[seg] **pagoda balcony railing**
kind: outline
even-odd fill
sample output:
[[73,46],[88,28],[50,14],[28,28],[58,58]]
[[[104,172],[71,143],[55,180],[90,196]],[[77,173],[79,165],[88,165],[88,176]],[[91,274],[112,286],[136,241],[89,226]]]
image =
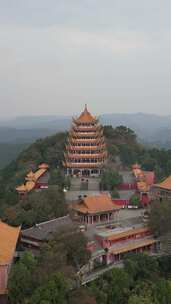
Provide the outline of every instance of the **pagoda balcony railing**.
[[80,132],[72,132],[71,135],[73,136],[77,136],[75,137],[80,136],[97,136],[100,134],[97,132],[93,132],[95,131],[89,132],[82,132],[78,131]]
[[78,126],[72,126],[72,129],[76,132],[86,132],[86,130],[89,134],[89,130],[91,132],[96,132],[101,130],[103,128],[99,125],[97,126],[90,127]]
[[65,165],[65,167],[70,168],[99,168],[103,166],[104,162],[90,163],[76,163],[66,162]]
[[76,146],[68,145],[66,146],[66,150],[76,151],[81,150],[91,150],[89,151],[94,150],[92,151],[96,150],[100,150],[99,149],[101,150],[107,147],[106,146],[104,143],[103,145],[91,146]]
[[92,142],[99,143],[101,142],[101,137],[99,141],[99,138],[90,139],[86,139],[74,138],[76,139],[72,138],[69,140],[72,142],[80,143],[78,142],[82,143],[86,142],[85,143],[91,142],[90,143]]
[[91,137],[98,138],[103,136],[103,133],[101,132],[74,132],[72,130],[69,134],[69,136],[75,138],[79,138],[83,137],[88,138],[90,137],[91,139]]
[[105,151],[104,153],[94,154],[75,154],[65,153],[65,157],[72,159],[72,158],[75,159],[82,158],[80,159],[89,158],[96,158],[94,159],[99,158],[103,158],[107,156],[107,154]]
[[88,157],[88,156],[101,155],[106,155],[107,153],[108,152],[104,149],[92,150],[82,150],[84,149],[80,150],[82,149],[74,151],[72,150],[66,150],[66,152],[64,152],[68,155],[71,155],[71,157],[74,156],[76,157],[82,155],[80,156],[84,156],[84,155]]

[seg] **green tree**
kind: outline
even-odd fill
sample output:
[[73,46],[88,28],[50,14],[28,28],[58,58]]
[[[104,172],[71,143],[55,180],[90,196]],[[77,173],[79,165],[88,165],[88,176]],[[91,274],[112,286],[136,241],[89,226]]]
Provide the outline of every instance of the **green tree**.
[[150,214],[149,223],[152,229],[156,235],[161,236],[171,232],[171,206],[170,201],[165,201],[159,202],[161,201],[155,201],[151,206],[151,210]]
[[122,181],[122,176],[117,172],[111,169],[106,169],[103,173],[101,179],[101,187],[103,190],[107,190],[111,191],[119,185]]
[[128,255],[124,262],[126,272],[129,273],[130,277],[132,277],[132,281],[143,280],[155,280],[156,277],[158,277],[159,269],[159,265],[157,259],[153,258],[152,258],[148,255],[144,253],[140,253],[136,254],[132,254]]
[[25,303],[25,300],[31,296],[32,292],[36,285],[36,283],[33,278],[33,272],[35,271],[37,263],[35,259],[30,252],[26,252],[20,260],[20,261],[13,266],[9,277],[8,285],[9,293],[9,297],[12,303],[21,304]]
[[113,269],[107,277],[107,280],[109,284],[108,288],[107,286],[108,301],[107,303],[111,304],[115,303],[116,304],[125,304],[126,302],[127,297],[128,299],[129,293],[130,281],[129,276],[125,270],[123,269],[119,269],[115,268],[117,269]]
[[138,155],[136,151],[134,146],[128,145],[124,143],[120,145],[119,144],[120,156],[121,160],[125,166],[129,166],[133,164],[137,161]]
[[67,206],[65,200],[64,194],[62,190],[55,186],[55,187],[52,186],[47,190],[39,192],[34,192],[30,193],[28,197],[24,202],[24,204],[19,203],[13,207],[9,208],[5,208],[3,214],[3,219],[9,223],[15,225],[23,225],[23,228],[26,228],[38,223],[54,218],[63,216],[67,214]]
[[53,243],[54,242],[56,242],[57,246],[58,244],[62,245],[63,250],[62,248],[63,256],[65,253],[66,257],[66,260],[68,264],[73,266],[75,269],[79,270],[83,265],[87,263],[90,257],[90,253],[87,249],[87,239],[82,233],[77,230],[77,227],[71,227],[69,231],[64,229],[60,234],[58,233],[54,235]]
[[168,281],[164,279],[161,279],[157,281],[155,285],[154,292],[154,297],[156,302],[160,304],[170,304],[171,298],[171,285]]
[[52,185],[60,185],[63,189],[64,183],[64,173],[63,175],[61,171],[58,167],[58,169],[54,169],[50,171],[50,177],[49,184]]
[[141,296],[133,295],[129,298],[128,303],[129,304],[157,304],[157,303],[153,301],[151,297],[145,296]]
[[38,288],[36,290],[31,298],[31,303],[38,304],[47,304],[45,303],[52,304],[66,304],[68,303],[67,299],[68,297],[69,287],[70,287],[68,282],[67,281],[61,273],[56,273],[58,274],[53,275],[51,279],[46,283]]
[[118,198],[120,197],[119,193],[116,188],[111,191],[111,196],[113,199]]
[[139,207],[140,205],[140,200],[138,196],[137,195],[133,195],[130,199],[130,202],[132,206],[134,206]]

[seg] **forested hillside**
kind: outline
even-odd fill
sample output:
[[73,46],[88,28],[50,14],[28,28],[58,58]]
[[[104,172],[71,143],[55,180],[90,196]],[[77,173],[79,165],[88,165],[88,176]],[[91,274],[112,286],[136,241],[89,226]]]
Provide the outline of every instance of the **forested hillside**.
[[137,142],[137,137],[134,131],[126,127],[121,126],[114,128],[111,126],[104,126],[104,132],[106,139],[108,149],[109,157],[112,161],[115,161],[115,157],[119,155],[122,165],[126,168],[130,168],[132,164],[136,162],[141,163],[143,170],[155,170],[156,174],[157,180],[160,180],[165,177],[171,174],[171,149],[148,148]]
[[[69,180],[65,178],[62,166],[62,164],[67,136],[67,132],[62,132],[37,141],[21,152],[17,159],[0,171],[0,181],[1,185],[0,192],[0,216],[5,220],[12,224],[21,224],[29,226],[39,221],[48,219],[54,216],[60,216],[66,213],[65,201],[63,191],[63,187],[69,185]],[[149,149],[138,143],[135,132],[127,127],[121,126],[114,128],[111,126],[104,126],[104,133],[106,140],[108,152],[108,163],[105,165],[109,167],[115,163],[116,159],[120,159],[121,170],[130,170],[132,164],[139,162],[145,170],[155,170],[157,179],[160,180],[171,173],[171,150]],[[18,201],[18,196],[15,190],[15,187],[23,182],[26,174],[29,170],[36,170],[38,165],[43,162],[49,163],[50,169],[50,176],[51,174],[50,184],[57,186],[52,191],[48,192],[42,197],[42,193],[30,193],[28,201],[24,206]],[[56,212],[53,205],[51,196],[52,194],[59,197],[59,205],[60,207]]]
[[20,152],[26,148],[27,144],[25,143],[20,144],[4,143],[0,143],[0,169],[3,168],[9,164],[13,159],[16,159]]
[[64,147],[65,147],[66,137],[67,133],[58,133],[58,134],[38,140],[23,151],[19,155],[16,160],[13,161],[0,172],[1,182],[3,186],[7,189],[7,188],[11,190],[19,183],[23,181],[23,178],[28,170],[32,169],[35,170],[40,163],[45,162],[49,164],[52,169],[58,166],[60,167],[62,163]]
[[[16,225],[23,224],[24,228],[30,226],[37,222],[64,215],[67,212],[64,199],[63,188],[66,182],[62,169],[61,171],[63,157],[63,153],[66,140],[66,133],[58,133],[56,135],[37,141],[22,152],[16,160],[12,162],[0,172],[0,181],[1,185],[0,192],[0,217],[12,224]],[[29,170],[36,170],[38,165],[43,162],[49,163],[50,169],[50,173],[51,177],[50,184],[54,184],[56,187],[50,191],[36,193],[34,192],[29,196],[25,204],[22,205],[15,190],[16,186],[24,182],[24,179]]]

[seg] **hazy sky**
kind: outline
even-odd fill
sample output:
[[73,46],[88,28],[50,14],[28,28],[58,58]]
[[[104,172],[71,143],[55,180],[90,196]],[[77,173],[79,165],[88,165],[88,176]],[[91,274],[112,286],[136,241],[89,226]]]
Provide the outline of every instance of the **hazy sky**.
[[115,112],[148,112],[160,114],[171,114],[171,0],[165,0],[23,0],[0,0],[0,116],[51,114],[71,114],[79,112],[86,102],[93,112],[97,114]]

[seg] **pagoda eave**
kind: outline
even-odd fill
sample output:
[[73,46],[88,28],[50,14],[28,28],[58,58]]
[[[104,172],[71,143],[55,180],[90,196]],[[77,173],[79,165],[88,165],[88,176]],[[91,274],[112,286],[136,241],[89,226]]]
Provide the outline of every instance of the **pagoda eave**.
[[102,168],[104,164],[104,162],[92,163],[72,163],[67,162],[63,164],[65,165],[64,166],[65,168],[78,169],[87,169],[92,168],[90,169],[95,168]]
[[107,156],[106,152],[102,153],[96,154],[75,154],[65,153],[65,157],[71,159],[90,159],[88,158],[92,159],[103,158]]
[[71,142],[72,143],[91,143],[89,144],[94,143],[96,143],[97,144],[101,142],[98,138],[92,139],[78,139],[80,138],[74,139],[72,137]]
[[95,151],[102,150],[106,148],[106,145],[104,144],[100,145],[94,146],[70,146],[72,145],[68,146],[67,144],[66,149],[68,151],[75,151],[79,150],[78,151],[82,148],[85,150]]

